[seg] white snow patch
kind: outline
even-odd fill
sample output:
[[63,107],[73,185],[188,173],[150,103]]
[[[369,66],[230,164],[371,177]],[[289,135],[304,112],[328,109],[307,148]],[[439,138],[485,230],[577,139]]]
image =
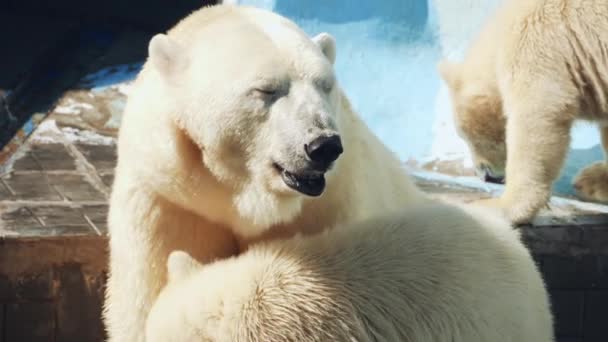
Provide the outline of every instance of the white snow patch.
[[77,102],[72,99],[68,98],[65,104],[59,105],[53,110],[55,113],[69,115],[77,115],[81,113],[83,109],[87,110],[94,109],[93,105],[89,104],[90,103]]
[[[449,187],[450,185],[477,190],[490,194],[494,197],[500,195],[504,188],[504,185],[486,183],[475,177],[470,177],[460,176],[458,177],[425,171],[411,170],[408,172],[413,176],[430,181],[435,181]],[[608,205],[583,201],[557,196],[552,196],[549,204],[556,206],[563,206],[567,205],[582,211],[587,211],[597,213],[608,213]]]
[[74,143],[80,142],[81,143],[85,143],[101,145],[111,145],[115,143],[115,139],[111,137],[104,136],[94,132],[85,130],[81,130],[69,127],[61,128],[61,130],[67,140]]
[[477,190],[494,195],[500,194],[505,187],[502,185],[484,182],[478,178],[466,176],[454,176],[425,171],[414,170],[410,170],[409,173],[414,176],[425,180],[438,182],[448,186],[452,185]]
[[41,123],[32,135],[31,138],[34,142],[41,143],[52,143],[61,142],[63,139],[73,143],[84,143],[102,145],[110,145],[115,143],[115,138],[104,136],[94,132],[85,130],[81,130],[69,127],[59,128],[54,120],[48,119]]
[[54,143],[59,142],[61,131],[56,124],[55,120],[47,119],[40,123],[38,127],[35,130],[30,137],[30,140],[37,143]]
[[553,196],[551,199],[550,203],[556,205],[568,205],[576,208],[581,210],[595,212],[604,213],[608,213],[608,206],[602,204],[589,202],[585,202],[574,199],[565,198],[561,197]]

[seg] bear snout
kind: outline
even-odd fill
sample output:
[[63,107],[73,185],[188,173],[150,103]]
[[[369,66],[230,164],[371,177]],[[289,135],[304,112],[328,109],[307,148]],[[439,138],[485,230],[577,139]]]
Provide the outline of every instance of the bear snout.
[[478,165],[476,172],[481,179],[485,182],[499,184],[504,184],[505,180],[505,179],[504,175],[500,175],[494,172],[492,168],[486,164],[482,163],[483,164]]
[[322,170],[327,170],[332,163],[343,153],[343,148],[340,136],[338,134],[318,136],[314,139],[305,145],[304,148],[307,156],[313,163],[315,169]]

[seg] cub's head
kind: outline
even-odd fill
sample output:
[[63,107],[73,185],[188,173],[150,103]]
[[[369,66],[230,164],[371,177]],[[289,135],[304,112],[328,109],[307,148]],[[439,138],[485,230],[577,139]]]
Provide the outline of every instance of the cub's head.
[[477,78],[473,77],[463,79],[466,71],[463,65],[443,61],[438,64],[439,73],[448,86],[451,97],[455,123],[459,136],[465,140],[471,151],[477,172],[484,180],[494,182],[503,182],[506,162],[506,144],[505,140],[506,120],[502,108],[502,103],[495,84],[491,84],[482,77]]
[[167,284],[161,291],[151,308],[146,321],[146,341],[151,342],[182,341],[242,341],[251,339],[245,337],[251,329],[252,320],[248,320],[247,316],[263,316],[262,306],[255,305],[255,301],[259,294],[259,276],[267,274],[264,271],[268,264],[263,262],[260,267],[260,258],[230,259],[219,260],[212,263],[202,264],[184,251],[172,251],[167,260]]
[[167,97],[172,101],[173,115],[178,127],[200,150],[202,163],[218,181],[234,190],[234,202],[240,215],[258,225],[265,226],[290,219],[299,213],[303,199],[322,195],[330,178],[328,174],[346,147],[340,133],[340,95],[333,68],[336,49],[334,39],[329,34],[321,34],[311,39],[294,24],[286,19],[273,13],[253,8],[221,6],[202,10],[188,17],[166,35],[162,34],[153,37],[149,46],[149,63],[159,77]]
[[[203,266],[184,251],[175,251],[170,254],[167,262],[168,274],[167,285],[163,288],[149,312],[146,324],[146,341],[152,342],[173,341],[206,341],[211,338],[210,334],[214,333],[217,319],[213,320],[211,313],[216,312],[220,313],[222,297],[212,301],[206,300],[206,288],[201,280],[195,279],[203,270]],[[215,278],[210,281],[215,283]],[[210,307],[211,303],[214,307]]]

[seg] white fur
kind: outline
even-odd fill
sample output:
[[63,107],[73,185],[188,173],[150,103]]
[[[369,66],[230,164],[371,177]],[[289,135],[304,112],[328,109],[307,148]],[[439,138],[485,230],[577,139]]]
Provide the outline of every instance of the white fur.
[[[118,161],[110,204],[109,222],[110,240],[110,270],[104,316],[110,341],[143,342],[144,323],[151,306],[167,278],[165,265],[170,251],[184,250],[203,263],[237,254],[250,242],[301,233],[309,234],[342,223],[366,218],[390,210],[394,210],[426,200],[401,169],[400,162],[372,133],[355,113],[335,80],[332,64],[335,54],[334,40],[328,35],[318,36],[314,42],[293,23],[273,13],[246,7],[216,6],[197,11],[184,19],[165,35],[155,37],[150,44],[150,54],[129,95],[118,140]],[[273,159],[295,169],[301,164],[304,144],[315,135],[334,131],[341,135],[344,152],[327,175],[327,187],[320,197],[306,197],[288,188],[271,166]],[[272,102],[255,88],[274,87],[282,94],[278,100]]]
[[336,56],[336,46],[335,39],[330,35],[326,33],[322,33],[313,38],[313,41],[320,47],[322,51],[327,57],[332,65],[334,64]]
[[[441,63],[439,69],[450,88],[457,125],[470,146],[478,166],[491,169],[496,175],[506,174],[506,189],[500,198],[482,201],[487,205],[499,208],[515,223],[529,222],[549,200],[553,184],[560,172],[569,147],[572,123],[579,118],[599,123],[604,151],[608,150],[608,58],[608,0],[507,0],[482,30],[478,38],[472,45],[463,63]],[[583,198],[608,202],[608,165],[604,162],[584,168],[574,181],[575,187]]]
[[182,67],[185,63],[184,58],[181,54],[182,47],[177,43],[165,35],[163,34],[157,34],[150,40],[148,52],[151,57],[151,61],[154,65],[155,69],[164,74],[169,74],[180,71],[178,67]]
[[548,342],[554,340],[548,297],[541,277],[529,253],[509,224],[479,209],[434,204],[410,207],[401,213],[343,226],[314,236],[255,245],[243,255],[202,266],[183,252],[174,252],[169,259],[169,273],[171,280],[152,308],[147,324],[147,342],[244,341],[256,342],[320,341],[505,342]]

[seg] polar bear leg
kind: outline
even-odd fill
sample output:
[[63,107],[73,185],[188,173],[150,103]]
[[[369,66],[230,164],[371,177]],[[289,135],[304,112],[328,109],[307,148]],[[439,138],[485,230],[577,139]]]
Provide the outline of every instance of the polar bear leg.
[[486,200],[485,204],[494,207],[499,207],[513,223],[522,223],[529,222],[542,207],[546,205],[550,197],[553,183],[558,176],[568,151],[570,140],[570,131],[573,121],[573,114],[578,109],[567,95],[545,96],[548,81],[550,80],[538,81],[514,83],[509,86],[510,91],[505,93],[505,108],[507,116],[506,140],[507,144],[506,185],[501,198]]
[[157,255],[154,255],[144,239],[135,240],[140,242],[137,253],[133,253],[134,249],[126,247],[123,240],[145,236],[135,236],[134,232],[125,230],[120,236],[111,236],[110,274],[108,279],[104,309],[104,318],[108,335],[108,341],[117,342],[121,341],[144,342],[143,334],[148,310],[161,288],[161,282],[152,280],[162,276],[157,271],[165,271],[156,266],[156,273],[149,261],[160,259]]

